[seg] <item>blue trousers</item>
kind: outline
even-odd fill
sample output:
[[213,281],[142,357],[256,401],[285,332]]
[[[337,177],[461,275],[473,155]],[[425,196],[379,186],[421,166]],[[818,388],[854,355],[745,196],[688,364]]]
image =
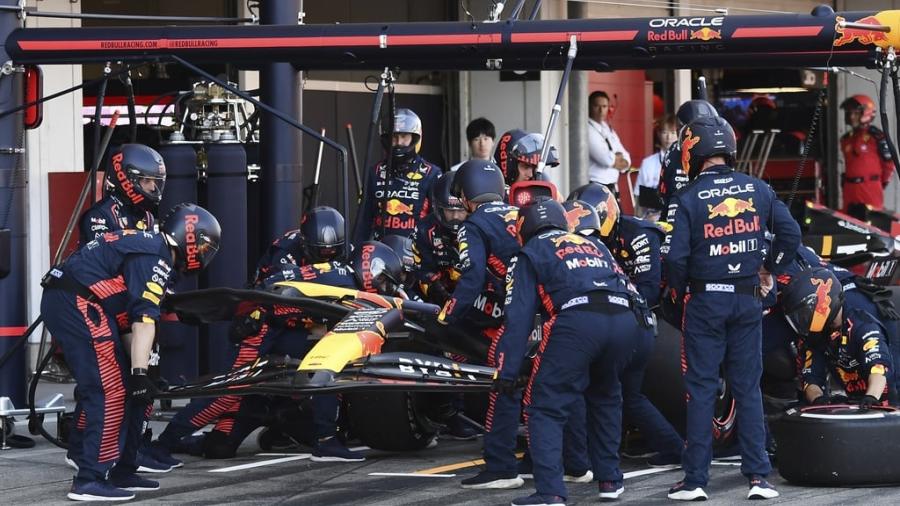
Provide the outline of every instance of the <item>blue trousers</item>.
[[[239,411],[259,411],[259,399],[248,403],[248,399],[241,396],[228,395],[215,398],[202,398],[194,399],[177,413],[159,436],[158,441],[170,448],[174,448],[180,439],[187,436],[211,423],[215,423],[215,430],[224,433],[233,444],[239,445],[247,435],[260,425],[243,423],[238,418]],[[264,325],[258,334],[245,338],[232,352],[232,368],[240,368],[267,354],[280,354],[300,358],[311,348],[311,342],[307,341],[308,333],[303,329],[289,329]],[[318,395],[313,397],[315,436],[321,438],[335,435],[339,401],[337,395]]]
[[610,313],[570,310],[559,313],[545,334],[538,355],[535,359],[535,370],[525,392],[531,455],[534,461],[535,485],[538,493],[566,497],[567,493],[563,481],[563,438],[564,428],[580,398],[585,399],[587,415],[587,435],[590,458],[595,479],[601,481],[615,481],[623,479],[618,464],[618,452],[621,436],[622,400],[620,377],[633,350],[633,343],[638,333],[637,321],[632,311],[624,309]]
[[726,376],[734,395],[737,411],[738,435],[742,457],[741,472],[747,476],[754,474],[766,476],[771,470],[771,465],[765,450],[766,433],[760,387],[762,368],[761,335],[761,302],[753,296],[715,292],[704,292],[688,295],[685,300],[682,359],[687,395],[687,443],[681,459],[686,483],[705,487],[708,482],[712,451],[712,422],[720,368],[724,364]]
[[648,362],[652,354],[655,339],[652,330],[640,328],[633,345],[634,349],[632,357],[626,366],[621,379],[622,386],[623,410],[626,417],[637,427],[651,449],[658,452],[664,457],[680,458],[684,445],[683,439],[675,429],[641,391]]
[[80,421],[83,430],[73,430],[69,455],[79,466],[78,479],[94,481],[107,479],[112,468],[124,474],[136,472],[136,455],[140,443],[146,405],[127,401],[126,381],[130,370],[130,362],[125,355],[114,316],[105,311],[102,306],[63,290],[47,289],[42,296],[41,309],[46,327],[61,347],[77,384],[78,406],[76,424]]

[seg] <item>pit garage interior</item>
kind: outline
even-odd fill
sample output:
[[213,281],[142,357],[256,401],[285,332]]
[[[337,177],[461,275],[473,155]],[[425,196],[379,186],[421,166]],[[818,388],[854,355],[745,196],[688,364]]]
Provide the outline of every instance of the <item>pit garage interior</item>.
[[[834,208],[840,203],[839,176],[844,170],[838,139],[846,129],[838,105],[843,98],[860,92],[877,98],[878,72],[858,67],[847,69],[734,69],[574,71],[551,142],[558,148],[563,165],[546,173],[564,195],[587,179],[587,94],[598,89],[608,91],[616,110],[612,121],[635,165],[653,151],[652,121],[692,96],[698,76],[708,81],[711,100],[738,130],[750,165],[759,170],[765,137],[773,136],[764,174],[781,196],[789,194],[798,161],[809,160],[796,197]],[[253,435],[246,440],[237,458],[221,461],[186,457],[185,467],[162,477],[163,489],[138,498],[147,502],[268,504],[313,501],[322,504],[504,504],[519,494],[502,491],[462,491],[457,482],[480,469],[480,443],[439,440],[436,447],[412,452],[389,452],[360,446],[369,460],[360,464],[313,464],[303,449],[286,452],[260,450]],[[213,189],[245,182],[245,248],[237,265],[227,267],[234,279],[246,279],[271,237],[262,212],[268,197],[259,180],[261,157],[258,140],[266,128],[233,128],[255,113],[254,106],[174,64],[135,65],[131,73],[136,103],[138,141],[156,147],[189,148],[196,156],[189,158],[201,175],[196,197],[203,203]],[[96,84],[43,103],[41,125],[22,132],[24,147],[16,169],[27,182],[22,192],[27,234],[21,236],[24,273],[0,283],[21,282],[22,297],[1,302],[0,313],[15,315],[17,332],[0,335],[0,341],[11,341],[38,315],[41,295],[39,280],[50,265],[98,145],[97,118],[105,126],[119,112],[111,144],[126,142],[131,134],[125,82],[110,78],[99,110]],[[395,87],[398,106],[414,109],[423,120],[423,157],[445,168],[466,159],[465,126],[472,119],[485,116],[495,124],[498,134],[515,127],[542,132],[550,117],[562,71],[406,71],[400,64]],[[377,140],[366,153],[372,101],[380,72],[314,70],[299,72],[295,119],[346,146],[352,134],[358,163],[375,161],[383,154]],[[809,12],[822,2],[793,0],[725,1],[622,2],[549,0],[540,3],[537,19],[604,18],[655,18]],[[288,0],[300,7],[304,24],[459,21],[487,18],[491,0]],[[59,503],[70,476],[59,449],[39,437],[35,449],[0,451],[0,490],[9,504]],[[258,2],[239,0],[176,2],[168,0],[42,0],[28,3],[39,11],[131,15],[249,18],[260,15]],[[212,325],[161,338],[164,352],[163,375],[174,386],[228,368],[222,349],[228,342]],[[289,140],[300,153],[300,189],[313,184],[317,165],[321,166],[319,204],[340,207],[342,178],[335,151],[298,132]],[[784,501],[840,504],[851,502],[894,503],[900,495],[892,489],[806,488],[792,485],[772,474]],[[644,504],[664,503],[666,488],[679,478],[681,472],[649,467],[642,461],[623,459],[628,501]],[[123,70],[121,62],[42,66],[44,95],[100,78],[107,72]],[[716,505],[743,500],[745,482],[734,459],[714,460],[710,492]],[[60,19],[28,16],[26,27],[90,27],[159,25],[151,20]],[[260,90],[259,72],[223,65],[200,65],[203,69],[238,85],[241,90]],[[65,378],[65,371],[50,369],[37,389],[39,401],[62,395],[58,403],[73,405],[72,384],[52,381]],[[900,1],[835,1],[834,11],[861,11],[900,8]],[[22,375],[36,366],[41,337],[39,331],[29,339]],[[569,485],[572,501],[579,504],[595,501],[595,485]],[[900,186],[896,175],[885,192],[885,208],[900,209]],[[182,401],[166,402],[151,426],[156,433]],[[25,405],[24,382],[7,394],[17,408]],[[217,159],[231,163],[217,182],[208,169]],[[817,133],[807,154],[801,149],[817,114]],[[186,118],[173,118],[176,102],[191,103]],[[185,120],[182,138],[162,126]],[[55,435],[55,416],[47,415],[44,425]],[[20,416],[15,430],[27,434],[27,422]],[[297,191],[295,211],[305,206],[303,193]],[[746,142],[757,134],[756,152],[747,148]],[[351,171],[350,193],[358,190]],[[794,209],[800,218],[804,212],[802,202]],[[523,17],[534,5],[526,1]],[[207,278],[192,286],[207,287]]]

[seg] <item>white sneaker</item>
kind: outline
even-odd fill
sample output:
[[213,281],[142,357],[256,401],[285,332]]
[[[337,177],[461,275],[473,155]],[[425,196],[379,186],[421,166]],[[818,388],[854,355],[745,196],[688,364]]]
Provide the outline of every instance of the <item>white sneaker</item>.
[[584,474],[578,476],[568,475],[569,474],[564,475],[564,482],[579,483],[589,483],[593,481],[593,474],[591,470],[587,470]]
[[708,496],[704,490],[700,487],[690,487],[683,482],[679,482],[669,490],[667,497],[672,500],[689,501],[707,500]]
[[779,494],[776,489],[761,476],[753,475],[750,479],[750,487],[747,498],[753,500],[778,498]]

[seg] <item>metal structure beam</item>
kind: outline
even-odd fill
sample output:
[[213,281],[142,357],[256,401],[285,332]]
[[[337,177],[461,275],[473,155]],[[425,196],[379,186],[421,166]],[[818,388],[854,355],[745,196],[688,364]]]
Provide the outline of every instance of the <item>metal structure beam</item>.
[[814,14],[780,14],[774,15],[520,21],[492,23],[449,22],[425,23],[297,25],[294,18],[286,25],[288,13],[296,10],[297,0],[263,3],[263,23],[278,19],[278,25],[219,27],[44,28],[15,30],[6,41],[6,49],[14,61],[24,63],[79,63],[95,61],[146,59],[173,54],[195,62],[227,62],[254,69],[273,62],[289,62],[299,69],[381,69],[387,66],[426,70],[561,70],[565,65],[569,36],[576,35],[579,51],[575,69],[604,71],[616,69],[807,66],[865,66],[873,64],[876,47],[900,46],[900,11],[835,13],[827,8],[817,8]]

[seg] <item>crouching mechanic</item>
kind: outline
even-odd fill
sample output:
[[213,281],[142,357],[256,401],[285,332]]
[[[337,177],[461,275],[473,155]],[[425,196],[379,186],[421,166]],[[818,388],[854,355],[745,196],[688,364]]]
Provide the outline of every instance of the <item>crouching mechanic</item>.
[[565,209],[555,201],[548,199],[523,208],[516,227],[524,247],[511,262],[507,277],[505,327],[498,346],[498,371],[494,389],[503,392],[514,391],[528,346],[532,318],[541,303],[551,318],[534,362],[534,369],[525,391],[530,451],[533,459],[536,494],[513,501],[513,505],[564,505],[567,494],[563,481],[563,431],[572,407],[584,396],[588,409],[588,444],[594,476],[599,480],[599,498],[616,499],[624,490],[617,454],[621,435],[622,402],[619,378],[637,339],[647,339],[652,327],[652,318],[646,304],[603,245],[569,232]]
[[[669,252],[665,262],[673,301],[683,301],[683,371],[687,393],[687,442],[682,461],[686,477],[669,490],[668,498],[679,500],[705,499],[712,452],[712,420],[720,367],[723,363],[736,400],[738,433],[742,456],[742,473],[750,479],[749,499],[777,498],[778,493],[764,478],[772,469],[764,447],[766,439],[760,385],[762,371],[761,340],[762,297],[772,285],[770,273],[777,274],[792,261],[800,242],[800,228],[768,185],[760,180],[733,170],[736,148],[734,132],[723,118],[701,118],[685,126],[680,137],[682,159],[691,183],[672,198],[667,219],[673,224]],[[774,234],[771,251],[765,256],[765,229]]]
[[[440,325],[475,327],[472,332],[479,332],[491,341],[487,359],[488,366],[496,366],[496,341],[501,331],[502,299],[503,281],[509,261],[519,248],[515,233],[515,223],[519,209],[503,202],[505,189],[503,176],[499,167],[490,161],[471,160],[464,163],[455,173],[450,193],[460,200],[468,213],[458,232],[457,247],[461,276],[450,298],[445,304],[437,320]],[[520,411],[520,396],[490,393],[488,412],[485,422],[484,453],[487,471],[462,481],[463,488],[514,488],[522,485],[523,481],[518,475],[514,451]],[[484,303],[482,309],[474,308],[477,299]]]
[[[271,274],[254,285],[258,289],[267,291],[281,281],[300,281],[347,288],[356,288],[352,271],[343,262],[341,257],[344,247],[343,217],[331,207],[320,207],[310,211],[304,218],[297,239],[288,234],[274,244],[262,258],[257,274],[264,272]],[[245,438],[263,422],[262,414],[274,406],[267,397],[228,395],[216,398],[202,398],[193,400],[178,412],[153,445],[166,453],[176,450],[181,439],[214,422],[214,429],[203,436],[201,447],[206,458],[232,458]],[[234,317],[230,337],[236,345],[232,350],[232,369],[243,367],[268,354],[288,355],[297,358],[304,356],[310,346],[309,335],[317,322],[304,321],[305,315],[296,308],[276,306],[247,308]],[[338,398],[334,395],[317,395],[312,398],[314,436],[312,461],[362,461],[365,457],[347,449],[335,438]],[[297,440],[309,435],[288,432],[287,436]],[[266,260],[276,263],[263,265]],[[306,264],[299,267],[295,262]]]
[[[607,246],[612,254],[649,306],[658,303],[660,296],[661,270],[660,247],[663,233],[654,224],[629,216],[620,216],[614,194],[604,185],[597,183],[589,183],[590,190],[574,193],[598,202],[601,211],[597,212],[591,204],[580,200],[570,200],[564,203],[570,226],[575,233],[586,236]],[[642,335],[633,342],[634,352],[621,377],[624,415],[640,432],[650,449],[658,453],[649,459],[649,464],[654,467],[680,464],[684,441],[675,429],[642,392],[642,385],[649,360],[653,352],[655,335],[651,332]]]
[[[108,233],[90,242],[45,276],[41,310],[47,327],[62,348],[76,380],[79,399],[86,421],[81,440],[81,451],[75,454],[78,471],[68,496],[72,500],[127,500],[135,497],[131,490],[156,490],[160,484],[137,476],[136,454],[141,440],[141,428],[147,404],[151,402],[156,389],[155,383],[147,376],[149,357],[160,312],[159,306],[173,267],[182,274],[196,273],[208,265],[217,252],[221,233],[219,223],[207,210],[192,204],[180,204],[166,217],[158,234],[128,230]],[[119,313],[126,313],[131,323],[131,343],[122,343],[116,321]],[[126,363],[126,345],[130,359],[130,369]]]
[[785,318],[791,327],[800,337],[798,345],[798,359],[802,360],[801,381],[804,402],[815,405],[843,402],[829,395],[827,386],[829,373],[833,375],[851,401],[865,409],[886,403],[889,389],[887,380],[892,364],[884,328],[874,316],[863,310],[846,306],[840,282],[833,273],[822,267],[813,267],[795,275],[782,294],[782,304]]

